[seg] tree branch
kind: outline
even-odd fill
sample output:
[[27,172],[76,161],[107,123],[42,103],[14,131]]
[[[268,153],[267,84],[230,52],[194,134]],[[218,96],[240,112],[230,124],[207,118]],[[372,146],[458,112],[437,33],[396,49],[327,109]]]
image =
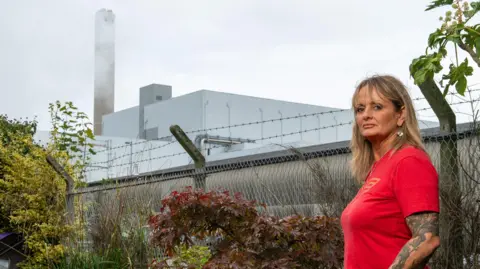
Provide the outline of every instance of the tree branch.
[[459,44],[458,42],[459,47],[468,53],[477,64],[479,68],[480,66],[480,57],[472,48],[467,45],[462,41],[460,40]]

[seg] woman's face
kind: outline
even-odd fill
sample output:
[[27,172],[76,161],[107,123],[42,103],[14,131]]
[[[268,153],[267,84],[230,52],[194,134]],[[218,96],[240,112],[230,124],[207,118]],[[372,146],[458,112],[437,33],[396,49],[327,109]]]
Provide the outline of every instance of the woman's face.
[[404,108],[400,111],[396,111],[394,104],[389,100],[375,90],[375,89],[371,91],[366,87],[360,89],[356,99],[355,114],[355,120],[362,136],[372,142],[380,142],[395,134],[398,127],[404,123]]

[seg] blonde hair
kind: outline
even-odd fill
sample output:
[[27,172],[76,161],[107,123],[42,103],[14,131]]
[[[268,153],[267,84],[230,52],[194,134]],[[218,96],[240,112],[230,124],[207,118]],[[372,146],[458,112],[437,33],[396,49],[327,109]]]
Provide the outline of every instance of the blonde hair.
[[[352,106],[355,112],[356,103],[359,92],[362,88],[367,88],[370,92],[376,90],[378,94],[382,95],[388,100],[392,102],[397,111],[401,111],[402,107],[405,109],[405,123],[399,128],[403,132],[403,136],[397,136],[392,147],[392,153],[407,144],[425,151],[422,141],[418,124],[413,104],[407,89],[401,81],[394,77],[389,75],[376,75],[365,79],[357,86],[352,99]],[[353,128],[353,132],[351,142],[352,160],[351,164],[353,175],[357,181],[361,183],[365,181],[368,174],[374,162],[374,155],[371,143],[361,135],[359,128],[354,121]]]

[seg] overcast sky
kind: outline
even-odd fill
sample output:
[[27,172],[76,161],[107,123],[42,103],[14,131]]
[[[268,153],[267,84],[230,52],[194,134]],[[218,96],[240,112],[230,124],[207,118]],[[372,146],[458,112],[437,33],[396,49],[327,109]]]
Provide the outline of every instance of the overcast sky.
[[[0,0],[0,83],[1,87],[0,112],[13,118],[38,116],[41,129],[49,129],[48,102],[71,100],[93,120],[94,13],[101,8],[113,9],[116,16],[116,110],[124,109],[138,104],[138,88],[151,83],[172,84],[174,97],[201,89],[207,89],[326,106],[348,108],[354,85],[365,76],[377,73],[389,73],[399,77],[410,86],[414,98],[421,94],[409,78],[408,67],[412,58],[419,56],[424,51],[428,35],[439,25],[440,12],[425,12],[427,0],[339,0],[331,1],[309,0],[207,0],[203,1],[129,0],[68,0]],[[480,82],[478,75],[468,83]]]

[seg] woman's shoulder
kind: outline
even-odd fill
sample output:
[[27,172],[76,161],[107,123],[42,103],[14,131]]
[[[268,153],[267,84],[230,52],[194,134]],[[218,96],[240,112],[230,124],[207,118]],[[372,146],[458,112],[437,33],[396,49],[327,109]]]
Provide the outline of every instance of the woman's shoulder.
[[408,145],[406,145],[400,149],[395,152],[392,156],[392,160],[398,165],[399,164],[405,163],[421,165],[421,164],[425,165],[426,164],[434,166],[433,165],[430,158],[430,157],[428,153],[422,149],[414,146]]

